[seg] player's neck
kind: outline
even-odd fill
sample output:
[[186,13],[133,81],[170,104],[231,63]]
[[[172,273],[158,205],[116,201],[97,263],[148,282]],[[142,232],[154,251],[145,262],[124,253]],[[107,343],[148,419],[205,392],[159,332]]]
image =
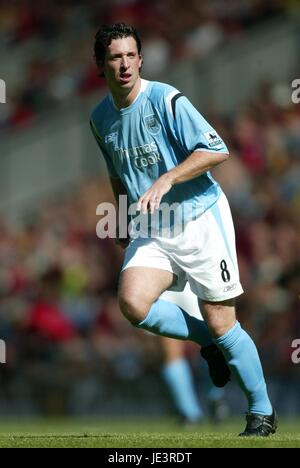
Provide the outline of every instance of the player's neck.
[[139,77],[136,82],[133,88],[126,93],[123,92],[122,94],[117,91],[113,90],[111,90],[111,92],[115,106],[119,109],[121,109],[125,108],[129,106],[134,102],[138,95],[140,91],[141,87],[141,78]]

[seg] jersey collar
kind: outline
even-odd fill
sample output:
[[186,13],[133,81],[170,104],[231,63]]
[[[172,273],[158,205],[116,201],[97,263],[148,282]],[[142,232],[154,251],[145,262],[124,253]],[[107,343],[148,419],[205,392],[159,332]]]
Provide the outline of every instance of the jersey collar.
[[132,110],[140,96],[147,88],[149,84],[149,81],[144,79],[141,79],[141,84],[140,89],[136,97],[132,103],[128,106],[124,108],[119,109],[115,104],[111,92],[109,95],[110,101],[115,110],[123,114],[126,113],[130,112]]

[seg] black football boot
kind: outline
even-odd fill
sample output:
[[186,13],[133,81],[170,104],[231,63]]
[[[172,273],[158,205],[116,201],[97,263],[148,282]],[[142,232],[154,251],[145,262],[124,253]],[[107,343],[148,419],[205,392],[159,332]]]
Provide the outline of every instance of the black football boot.
[[253,413],[247,413],[246,418],[247,424],[244,432],[240,433],[239,436],[244,437],[258,436],[259,437],[267,437],[271,434],[273,434],[276,432],[278,423],[277,422],[277,415],[274,409],[272,415],[261,415]]

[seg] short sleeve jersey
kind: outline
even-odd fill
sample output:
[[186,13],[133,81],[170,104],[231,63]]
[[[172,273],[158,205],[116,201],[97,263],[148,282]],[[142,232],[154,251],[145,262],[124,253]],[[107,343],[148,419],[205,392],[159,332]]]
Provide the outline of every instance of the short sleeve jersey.
[[[129,106],[123,109],[116,109],[111,95],[107,95],[104,99],[92,112],[90,122],[93,133],[99,145],[106,162],[110,178],[120,178],[127,190],[130,203],[135,203],[153,184],[161,175],[180,164],[193,152],[198,152],[200,159],[202,151],[211,152],[228,153],[227,147],[219,135],[183,94],[171,86],[163,83],[141,80],[141,90],[134,102]],[[168,193],[162,198],[162,203],[179,204],[184,215],[184,222],[194,219],[200,215],[215,203],[221,194],[221,189],[210,173],[208,172],[183,183],[174,185]]]

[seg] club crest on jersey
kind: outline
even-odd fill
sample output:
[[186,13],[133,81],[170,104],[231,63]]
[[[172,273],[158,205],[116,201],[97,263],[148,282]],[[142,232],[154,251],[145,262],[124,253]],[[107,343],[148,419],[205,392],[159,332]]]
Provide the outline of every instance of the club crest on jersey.
[[153,135],[154,135],[158,134],[161,129],[161,126],[158,120],[154,114],[152,114],[150,115],[145,117],[145,121],[148,131]]
[[208,142],[210,148],[217,146],[223,143],[222,142],[222,141],[218,134],[214,131],[210,131],[212,132],[207,132],[203,134]]

